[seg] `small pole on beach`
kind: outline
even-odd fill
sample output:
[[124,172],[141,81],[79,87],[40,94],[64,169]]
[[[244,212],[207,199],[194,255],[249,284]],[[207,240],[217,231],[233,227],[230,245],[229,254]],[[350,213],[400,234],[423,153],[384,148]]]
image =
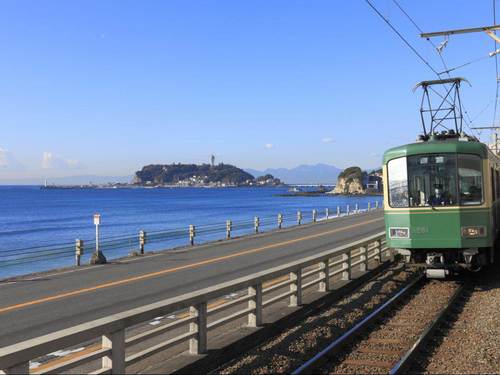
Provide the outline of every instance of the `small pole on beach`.
[[312,221],[315,222],[316,222],[317,218],[317,213],[316,209],[313,209],[312,212]]
[[140,254],[144,254],[144,250],[146,242],[146,232],[142,230],[139,233],[139,240],[140,250]]
[[297,213],[297,221],[298,225],[301,225],[302,219],[302,214],[300,210]]
[[346,214],[349,215],[350,213],[350,209],[349,205],[347,205],[346,210]]
[[195,233],[195,226],[191,224],[190,226],[189,224],[189,241],[192,247],[194,245]]
[[95,253],[91,256],[90,263],[91,264],[104,264],[107,262],[106,258],[100,249],[99,234],[99,229],[101,220],[100,219],[100,214],[96,213],[95,215],[94,213],[93,221],[96,228],[95,249]]
[[367,212],[368,211],[372,210],[371,209],[371,202],[368,202]]
[[254,227],[256,235],[258,232],[259,234],[259,228],[260,222],[259,217],[254,217]]
[[282,213],[279,213],[278,216],[278,229],[281,229],[282,227],[283,220],[283,216]]
[[231,220],[227,220],[226,223],[226,239],[230,239],[231,238],[232,222]]
[[327,221],[329,218],[329,210],[327,207],[325,210],[325,215]]
[[83,240],[77,239],[76,238],[76,243],[75,260],[76,266],[80,266],[81,257],[83,254]]
[[355,212],[356,214],[359,213],[359,207],[357,203],[356,202],[355,208]]
[[375,208],[378,209],[379,207],[379,203],[377,200],[375,203]]
[[100,214],[94,214],[94,223],[96,230],[95,250],[96,257],[99,253],[99,234],[100,218]]
[[340,217],[340,208],[341,207],[337,206],[337,217]]

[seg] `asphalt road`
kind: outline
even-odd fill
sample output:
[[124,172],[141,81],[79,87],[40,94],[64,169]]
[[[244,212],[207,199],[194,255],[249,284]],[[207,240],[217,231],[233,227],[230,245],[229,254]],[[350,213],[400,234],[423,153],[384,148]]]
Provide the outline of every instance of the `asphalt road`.
[[112,314],[247,275],[354,241],[384,230],[383,213],[379,210],[262,234],[136,258],[130,258],[106,265],[87,267],[25,279],[12,283],[0,283],[0,347],[14,344],[21,341]]

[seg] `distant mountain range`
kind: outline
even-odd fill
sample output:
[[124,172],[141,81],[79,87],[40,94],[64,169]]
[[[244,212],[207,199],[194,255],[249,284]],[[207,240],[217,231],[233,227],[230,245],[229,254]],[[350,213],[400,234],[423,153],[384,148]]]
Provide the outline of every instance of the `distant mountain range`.
[[[46,182],[50,185],[54,184],[57,185],[79,185],[92,183],[95,184],[118,183],[129,183],[133,180],[133,176],[109,176],[87,175],[81,176],[74,176],[66,177],[48,178]],[[0,185],[43,185],[45,181],[43,178],[27,178],[23,179],[0,179]]]
[[294,168],[289,169],[283,168],[271,168],[261,171],[253,169],[244,169],[249,173],[257,177],[267,174],[270,174],[289,184],[336,184],[338,176],[343,169],[331,165],[321,164],[309,165],[300,165]]

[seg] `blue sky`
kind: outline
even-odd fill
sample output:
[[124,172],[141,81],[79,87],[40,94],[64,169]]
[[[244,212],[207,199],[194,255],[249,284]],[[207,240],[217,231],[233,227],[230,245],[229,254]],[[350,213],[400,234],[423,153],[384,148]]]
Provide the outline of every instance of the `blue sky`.
[[[112,1],[43,1],[1,0],[0,8],[0,179],[78,175],[128,175],[148,163],[207,162],[212,153],[221,161],[248,168],[291,167],[301,164],[327,163],[342,167],[357,165],[368,168],[378,166],[384,149],[414,140],[420,129],[418,108],[420,97],[410,91],[417,81],[436,78],[373,12],[363,0],[245,1],[206,0]],[[492,1],[399,1],[423,30],[470,27],[493,24]],[[465,107],[477,125],[491,125],[495,87],[494,59],[487,59],[455,72],[471,80],[472,87],[462,89]],[[452,37],[443,55],[450,67],[487,55],[494,48],[492,40],[482,33]],[[438,55],[390,0],[372,0],[433,66],[442,71]],[[482,139],[488,141],[488,134],[483,132]],[[490,107],[475,118],[489,103]]]

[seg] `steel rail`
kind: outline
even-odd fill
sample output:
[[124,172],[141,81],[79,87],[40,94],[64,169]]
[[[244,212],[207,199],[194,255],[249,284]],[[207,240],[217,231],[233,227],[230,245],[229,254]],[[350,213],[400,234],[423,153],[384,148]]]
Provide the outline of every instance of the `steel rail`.
[[413,361],[420,350],[422,349],[432,336],[438,327],[445,319],[449,315],[450,311],[456,304],[460,297],[462,296],[466,286],[462,283],[449,300],[447,304],[426,327],[415,343],[412,346],[393,367],[389,372],[390,375],[401,374],[406,373],[410,365]]
[[[364,333],[366,328],[375,320],[379,318],[390,309],[393,305],[397,303],[412,290],[426,277],[421,275],[401,290],[390,299],[341,336],[332,342],[325,348],[292,372],[292,375],[311,373],[322,363],[327,362],[327,357],[342,350],[347,344],[357,338],[360,334]],[[443,322],[464,292],[466,286],[462,283],[450,298],[445,306],[432,320],[425,328],[422,333],[415,342],[395,364],[388,373],[391,375],[402,374],[407,373],[409,367],[419,352],[431,338],[439,325]]]
[[363,333],[368,326],[375,320],[379,318],[421,283],[424,279],[424,275],[421,274],[409,284],[399,291],[392,297],[363,319],[353,327],[332,342],[322,350],[291,373],[293,375],[312,373],[320,364],[327,360],[327,357],[342,350],[344,345],[350,342]]

